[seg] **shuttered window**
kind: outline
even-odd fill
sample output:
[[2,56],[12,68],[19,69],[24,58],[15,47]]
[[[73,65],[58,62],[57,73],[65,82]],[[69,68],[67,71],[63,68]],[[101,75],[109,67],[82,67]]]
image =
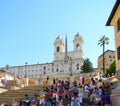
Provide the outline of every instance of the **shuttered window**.
[[120,17],[117,22],[117,27],[119,33],[120,30]]
[[117,49],[117,55],[119,61],[120,59],[120,45]]

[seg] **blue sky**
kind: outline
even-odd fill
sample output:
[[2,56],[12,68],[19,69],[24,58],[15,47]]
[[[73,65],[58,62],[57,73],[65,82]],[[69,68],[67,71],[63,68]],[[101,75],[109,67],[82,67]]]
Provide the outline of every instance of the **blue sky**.
[[69,51],[73,51],[73,40],[76,33],[79,32],[81,36],[82,36],[84,41],[83,48],[84,54],[84,58],[89,58],[92,63],[93,63],[93,67],[97,67],[97,59],[102,53],[102,48],[99,46],[97,44],[101,36],[105,35],[110,38],[109,39],[109,45],[106,46],[106,49],[115,50],[114,41],[114,31],[113,27],[109,27],[105,25],[113,7],[115,2],[115,0],[0,0],[0,47],[1,51],[0,56],[0,67],[4,67],[7,63],[8,64],[12,66],[24,65],[26,61],[30,64],[36,64],[37,62],[41,63],[52,62],[54,58],[54,46],[53,44],[55,40],[58,35],[62,35],[61,36],[64,40],[67,33],[68,41],[68,47]]

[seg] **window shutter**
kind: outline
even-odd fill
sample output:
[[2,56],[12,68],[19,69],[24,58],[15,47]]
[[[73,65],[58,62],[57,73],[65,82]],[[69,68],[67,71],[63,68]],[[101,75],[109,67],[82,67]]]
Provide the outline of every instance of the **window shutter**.
[[117,55],[119,61],[120,59],[120,45],[117,49]]
[[118,33],[120,30],[120,17],[117,22]]

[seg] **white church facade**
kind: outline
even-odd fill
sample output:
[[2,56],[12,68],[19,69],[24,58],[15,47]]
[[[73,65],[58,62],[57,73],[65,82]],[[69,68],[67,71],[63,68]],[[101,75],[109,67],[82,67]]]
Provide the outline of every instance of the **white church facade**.
[[77,33],[74,37],[73,41],[74,47],[73,46],[73,51],[68,51],[67,38],[66,36],[65,42],[59,35],[55,40],[54,43],[54,58],[53,62],[49,63],[33,64],[28,64],[27,61],[25,65],[17,66],[12,66],[6,65],[6,67],[4,67],[4,70],[15,75],[16,76],[20,77],[25,76],[29,78],[29,79],[32,78],[43,79],[49,77],[50,79],[57,78],[61,79],[66,78],[67,78],[71,75],[75,77],[80,77],[81,67],[83,63],[83,51],[82,47],[83,43],[83,40],[79,33]]

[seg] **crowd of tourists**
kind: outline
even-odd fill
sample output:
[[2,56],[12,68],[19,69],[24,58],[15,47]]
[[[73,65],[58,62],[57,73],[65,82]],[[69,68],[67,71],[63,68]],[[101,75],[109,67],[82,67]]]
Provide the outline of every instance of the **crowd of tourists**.
[[[25,98],[22,99],[24,100],[18,101],[15,98],[13,101],[11,105],[13,106],[107,106],[111,106],[112,102],[111,93],[112,88],[112,84],[108,83],[109,82],[104,82],[100,79],[95,79],[92,77],[90,78],[89,83],[87,82],[86,84],[85,79],[84,77],[80,80],[82,81],[75,81],[71,83],[69,78],[65,81],[61,80],[57,80],[53,82],[53,84],[47,87],[43,87],[43,89],[39,91],[39,94],[36,94],[32,97],[29,96],[29,94],[25,94]],[[84,95],[87,95],[88,100],[91,103],[88,105],[87,102],[87,101],[83,101]],[[0,105],[2,106],[6,106],[6,104],[4,103]]]

